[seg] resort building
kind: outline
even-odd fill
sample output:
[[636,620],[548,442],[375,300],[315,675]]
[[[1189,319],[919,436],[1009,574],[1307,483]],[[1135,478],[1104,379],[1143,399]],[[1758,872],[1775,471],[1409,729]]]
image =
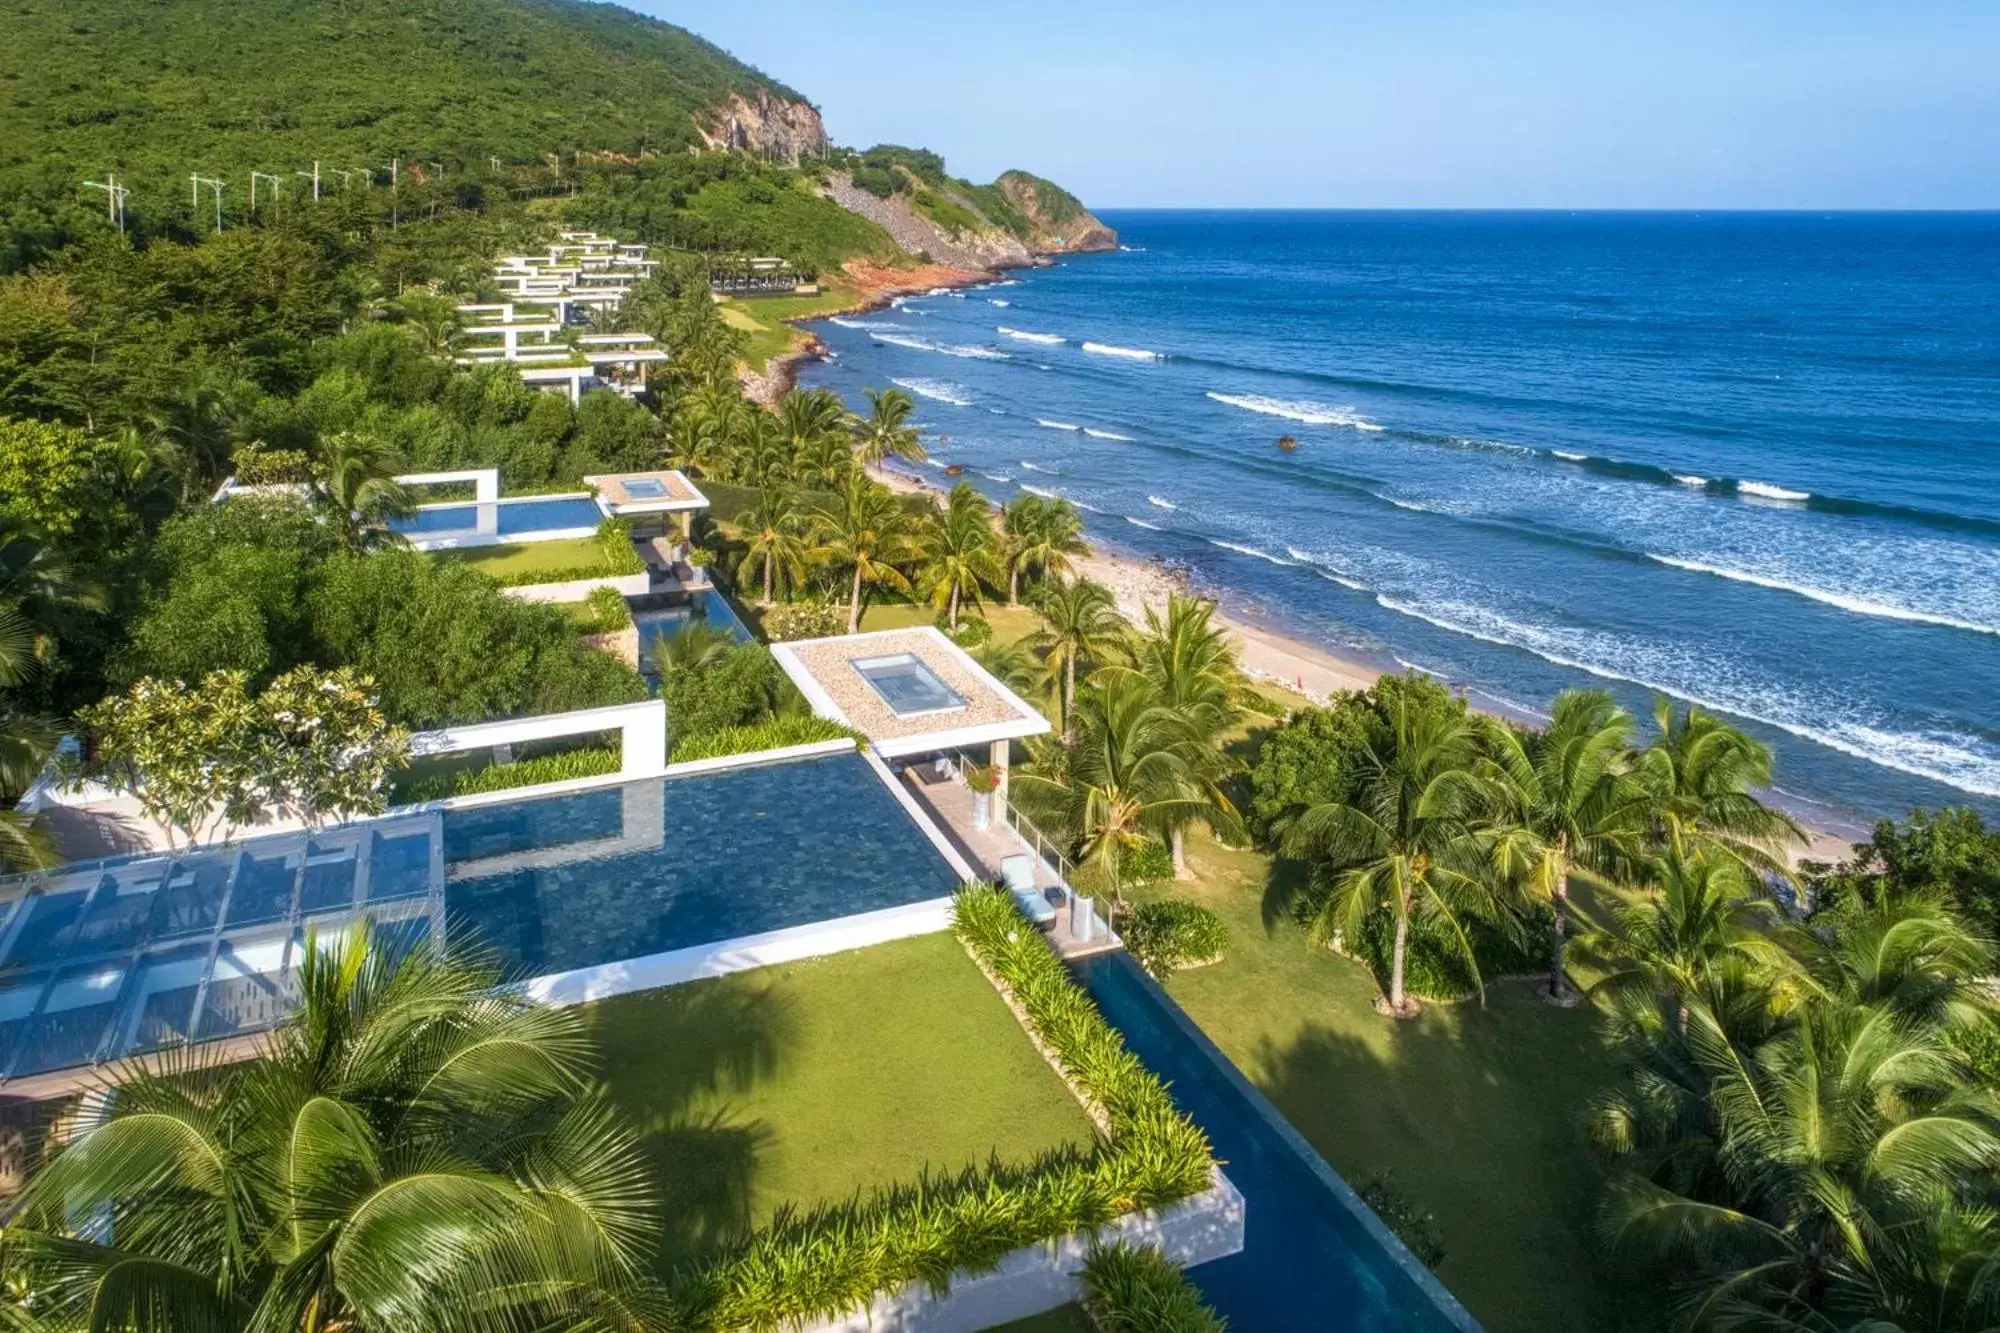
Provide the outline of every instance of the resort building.
[[565,393],[575,404],[589,388],[607,388],[630,397],[645,392],[648,368],[669,359],[651,336],[638,332],[575,333],[574,327],[594,314],[600,319],[613,316],[633,287],[652,275],[657,263],[646,256],[647,247],[589,233],[565,233],[544,255],[508,255],[496,264],[491,281],[510,300],[460,304],[456,312],[466,321],[453,338],[457,362],[465,366],[501,361],[515,366],[530,387]]

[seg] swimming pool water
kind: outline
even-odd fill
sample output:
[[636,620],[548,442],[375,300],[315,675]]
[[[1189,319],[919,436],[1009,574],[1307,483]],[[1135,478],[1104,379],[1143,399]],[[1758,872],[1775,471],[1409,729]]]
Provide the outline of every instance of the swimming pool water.
[[1169,1085],[1174,1099],[1206,1131],[1226,1173],[1245,1198],[1245,1248],[1239,1254],[1188,1269],[1188,1275],[1237,1333],[1283,1333],[1307,1329],[1355,1333],[1479,1333],[1479,1325],[1365,1207],[1353,1193],[1126,953],[1119,951],[1077,961],[1075,972],[1132,1052]]
[[754,637],[735,612],[724,595],[714,588],[709,588],[699,595],[692,606],[662,611],[636,611],[633,619],[639,635],[639,652],[642,669],[650,671],[653,646],[657,640],[671,638],[689,623],[704,622],[712,627],[726,632],[738,643],[748,642]]
[[492,532],[501,537],[543,532],[595,528],[605,517],[592,498],[577,496],[560,496],[495,502],[489,505],[466,503],[419,508],[407,515],[389,520],[388,526],[394,531],[413,536],[433,536],[449,532],[470,531]]
[[366,915],[392,949],[428,935],[481,938],[522,978],[609,963],[943,896],[956,888],[957,877],[860,756],[850,753],[698,776],[638,781],[459,810],[409,812],[316,833],[275,835],[189,853],[113,858],[0,881],[0,1078],[16,1078],[120,1057],[179,1041],[253,1033],[277,1022],[294,1005],[293,977],[308,928],[327,935]]

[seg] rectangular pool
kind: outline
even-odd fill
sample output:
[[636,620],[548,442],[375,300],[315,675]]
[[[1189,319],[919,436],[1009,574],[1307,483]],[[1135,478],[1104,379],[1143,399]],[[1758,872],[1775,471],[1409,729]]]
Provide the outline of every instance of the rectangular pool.
[[434,538],[452,534],[475,534],[514,539],[531,538],[538,534],[594,530],[606,515],[587,494],[503,500],[487,504],[459,503],[419,507],[407,515],[388,520],[389,529],[413,538]]
[[529,979],[939,898],[954,890],[957,876],[860,755],[851,753],[680,778],[643,780],[459,810],[412,812],[306,835],[278,835],[177,855],[117,858],[0,880],[0,1078],[17,1078],[105,1061],[179,1042],[252,1033],[274,1024],[295,1005],[294,975],[308,929],[328,933],[367,915],[397,948],[424,937],[480,940],[497,952],[513,978]]

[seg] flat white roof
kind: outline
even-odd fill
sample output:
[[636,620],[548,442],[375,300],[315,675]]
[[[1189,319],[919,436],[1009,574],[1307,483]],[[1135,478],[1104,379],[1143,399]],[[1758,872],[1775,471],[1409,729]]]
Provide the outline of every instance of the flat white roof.
[[[770,651],[818,715],[860,731],[879,754],[893,758],[975,746],[1051,732],[1050,722],[933,626],[924,626],[773,644]],[[949,696],[942,706],[899,711],[857,666],[908,657]]]

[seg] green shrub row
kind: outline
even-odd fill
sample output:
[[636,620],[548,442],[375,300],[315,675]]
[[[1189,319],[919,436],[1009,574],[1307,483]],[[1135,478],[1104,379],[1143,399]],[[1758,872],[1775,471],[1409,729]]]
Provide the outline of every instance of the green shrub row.
[[624,576],[643,572],[647,566],[632,542],[629,521],[609,516],[599,524],[596,533],[601,555],[597,562],[542,570],[524,570],[492,575],[502,587],[542,585],[598,578]]
[[625,597],[613,587],[593,588],[581,602],[557,604],[568,617],[580,635],[597,635],[615,633],[631,626],[633,622]]
[[676,740],[671,747],[670,758],[674,763],[748,753],[822,741],[856,737],[857,733],[841,724],[810,714],[775,717],[761,722],[729,727]]
[[954,930],[965,947],[1009,989],[1035,1035],[1104,1118],[1110,1135],[1089,1152],[1073,1147],[1048,1153],[1021,1167],[992,1162],[800,1213],[787,1210],[744,1245],[690,1272],[676,1286],[675,1301],[686,1328],[773,1330],[861,1309],[878,1294],[919,1280],[942,1294],[955,1270],[987,1271],[1011,1250],[1103,1224],[1129,1211],[1163,1207],[1209,1187],[1214,1161],[1206,1135],[1173,1104],[1161,1082],[1138,1062],[1005,892],[981,883],[962,890],[954,906]]
[[777,605],[766,611],[763,622],[766,638],[772,643],[835,636],[843,633],[847,626],[847,612],[845,608],[819,602],[796,602]]
[[1357,1191],[1361,1199],[1422,1263],[1434,1270],[1443,1262],[1446,1252],[1441,1230],[1433,1213],[1421,1207],[1407,1195],[1390,1171],[1385,1170],[1368,1178]]
[[1166,899],[1134,906],[1122,919],[1118,928],[1128,950],[1154,979],[1165,980],[1175,969],[1219,961],[1228,945],[1228,929],[1214,912],[1183,899]]
[[1157,1247],[1132,1248],[1119,1245],[1094,1249],[1081,1273],[1085,1288],[1084,1309],[1100,1333],[1222,1333],[1229,1326],[1205,1302],[1181,1269],[1166,1259]]
[[410,804],[616,773],[621,765],[621,751],[614,747],[589,747],[473,769],[437,773],[416,777],[396,786],[397,803]]

